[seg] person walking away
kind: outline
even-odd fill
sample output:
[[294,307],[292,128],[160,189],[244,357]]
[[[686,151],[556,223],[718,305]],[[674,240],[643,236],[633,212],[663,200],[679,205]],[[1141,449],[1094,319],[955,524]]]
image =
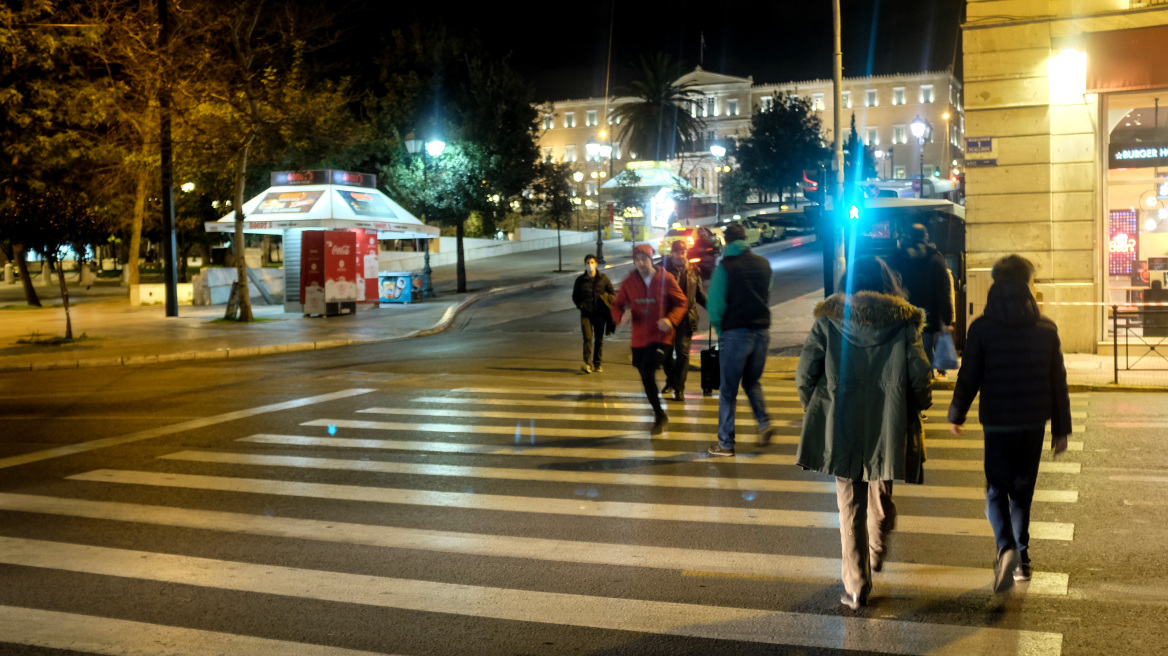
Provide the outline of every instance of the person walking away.
[[840,602],[854,610],[866,605],[872,585],[872,571],[880,572],[887,554],[888,536],[895,527],[896,510],[892,500],[893,480],[922,483],[924,452],[919,413],[931,406],[930,369],[921,340],[924,312],[906,301],[897,277],[882,260],[871,256],[859,259],[845,276],[847,293],[834,295],[815,306],[815,321],[802,349],[795,379],[805,413],[795,464],[835,477],[842,550],[841,574],[845,590]]
[[666,374],[666,385],[661,394],[667,397],[671,395],[674,400],[684,402],[684,392],[690,365],[690,351],[693,335],[697,329],[699,316],[697,306],[707,307],[707,298],[698,268],[688,262],[686,245],[679,240],[672,243],[670,254],[663,260],[663,266],[677,281],[687,300],[687,312],[685,318],[676,328],[672,349],[667,354],[664,366]]
[[736,437],[736,404],[739,385],[745,390],[758,426],[758,446],[768,446],[773,431],[766,408],[761,379],[767,355],[771,317],[769,305],[769,292],[772,282],[772,270],[768,260],[753,253],[747,244],[745,228],[735,222],[724,230],[727,243],[722,260],[712,275],[706,308],[712,327],[720,339],[720,371],[718,443],[707,450],[714,456],[734,456]]
[[[898,241],[898,249],[888,263],[899,275],[909,303],[925,310],[926,322],[922,338],[927,358],[932,362],[935,344],[942,331],[952,333],[954,320],[954,305],[953,282],[943,254],[930,242],[926,227],[920,223],[912,225]],[[939,371],[938,375],[944,375],[945,371]]]
[[1072,427],[1067,379],[1056,323],[1041,314],[1030,285],[1035,266],[1022,256],[1008,255],[994,264],[984,313],[969,325],[964,353],[948,415],[952,433],[960,435],[974,397],[980,394],[979,417],[984,434],[984,467],[986,478],[986,515],[993,529],[997,550],[994,572],[994,592],[1005,592],[1017,581],[1030,581],[1029,518],[1047,420],[1050,424],[1052,452],[1057,455],[1065,451]]
[[615,291],[611,282],[606,275],[598,270],[598,262],[595,255],[587,254],[584,260],[587,269],[575,282],[572,298],[574,304],[580,312],[583,337],[583,364],[581,368],[584,373],[602,372],[602,359],[603,339],[612,324],[611,314],[609,306],[615,296]]
[[650,433],[655,436],[663,433],[669,418],[662,408],[654,373],[662,364],[666,354],[672,346],[676,329],[686,316],[686,297],[671,274],[653,264],[651,248],[644,243],[633,247],[635,268],[622,282],[610,310],[614,323],[623,324],[625,311],[630,310],[632,325],[631,340],[633,364],[639,371],[645,392],[654,412],[654,423]]

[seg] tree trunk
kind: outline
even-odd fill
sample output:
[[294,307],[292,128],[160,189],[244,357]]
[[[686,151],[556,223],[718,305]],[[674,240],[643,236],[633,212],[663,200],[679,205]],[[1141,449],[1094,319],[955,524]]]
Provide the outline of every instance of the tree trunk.
[[127,280],[129,285],[139,284],[139,256],[141,249],[141,241],[145,209],[145,205],[150,176],[148,171],[142,170],[137,173],[135,200],[133,208],[131,229],[129,251],[126,262],[129,272]]
[[261,256],[261,266],[267,266],[270,262],[270,253],[272,240],[270,235],[264,235],[262,239]]
[[249,142],[240,150],[237,166],[234,195],[235,213],[234,240],[235,265],[237,272],[239,295],[239,322],[251,322],[253,317],[249,293],[245,245],[243,227],[244,215],[242,210],[246,177],[246,171],[250,142],[250,137]]
[[29,272],[26,258],[28,253],[22,245],[16,246],[16,261],[24,290],[27,304],[31,306],[43,307],[36,292]]
[[463,241],[464,235],[464,225],[465,219],[461,219],[456,226],[456,249],[457,253],[456,266],[456,270],[457,284],[456,293],[467,293],[465,262]]
[[57,263],[58,277],[61,296],[66,316],[66,327],[65,338],[72,341],[73,337],[69,304],[69,295],[65,278],[65,273],[63,264],[54,257],[46,257],[46,266],[49,266],[51,271],[53,263]]
[[191,247],[189,243],[179,245],[178,254],[179,259],[178,264],[178,271],[179,281],[184,283],[189,282],[188,273],[188,254]]

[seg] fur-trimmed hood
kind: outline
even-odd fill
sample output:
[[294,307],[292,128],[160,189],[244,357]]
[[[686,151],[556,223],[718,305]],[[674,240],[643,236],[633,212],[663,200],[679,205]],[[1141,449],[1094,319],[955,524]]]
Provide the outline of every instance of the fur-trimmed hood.
[[852,295],[836,294],[817,304],[813,313],[816,319],[826,319],[835,325],[850,342],[858,346],[867,347],[881,345],[894,337],[906,323],[912,326],[919,332],[925,324],[925,312],[901,298],[880,293],[864,291]]

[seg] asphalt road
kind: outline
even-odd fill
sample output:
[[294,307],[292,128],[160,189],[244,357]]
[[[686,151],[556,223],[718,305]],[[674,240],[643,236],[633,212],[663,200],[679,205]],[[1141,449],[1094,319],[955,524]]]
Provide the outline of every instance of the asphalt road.
[[[765,388],[780,435],[765,452],[754,448],[749,412],[739,412],[740,456],[714,461],[702,454],[713,438],[717,402],[696,396],[669,406],[673,424],[664,439],[648,440],[650,418],[620,335],[610,342],[604,374],[580,374],[578,322],[565,288],[549,288],[478,303],[448,332],[429,338],[267,358],[0,375],[0,654],[142,653],[225,654],[830,654],[853,653],[1048,654],[1167,653],[1163,618],[1168,599],[1164,528],[1168,507],[1168,459],[1161,444],[1168,422],[1160,394],[1076,394],[1072,452],[1044,465],[1033,515],[1035,582],[1003,598],[989,594],[993,545],[983,513],[980,434],[971,429],[962,443],[930,423],[926,486],[896,486],[900,523],[870,608],[857,614],[840,608],[834,498],[827,480],[790,465],[800,412],[789,380],[767,379]],[[776,305],[819,288],[819,253],[809,247],[774,255]],[[938,391],[932,422],[940,422],[949,395]]]

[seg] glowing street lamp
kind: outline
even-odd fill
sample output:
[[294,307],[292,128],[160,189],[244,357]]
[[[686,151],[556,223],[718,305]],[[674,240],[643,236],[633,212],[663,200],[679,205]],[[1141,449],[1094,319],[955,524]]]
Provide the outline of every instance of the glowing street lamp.
[[[436,159],[442,155],[446,145],[444,141],[437,137],[433,137],[423,145],[422,140],[414,138],[413,133],[410,133],[405,141],[406,150],[412,155],[420,155],[422,151],[432,159]],[[435,294],[432,285],[432,269],[430,263],[430,241],[427,237],[424,255],[424,263],[422,275],[422,298],[433,298]],[[424,185],[428,164],[423,156],[423,179]],[[422,214],[426,214],[425,209]],[[427,214],[426,219],[430,218]]]
[[721,188],[721,176],[724,168],[729,169],[723,166],[723,159],[726,154],[726,149],[722,144],[715,143],[710,146],[711,155],[716,159],[716,180],[718,188],[716,210],[716,221],[720,220]]
[[[611,161],[612,146],[598,142],[594,138],[590,138],[585,147],[588,159],[592,159],[596,162],[597,170],[595,177],[597,181],[597,208],[598,212],[596,257],[599,264],[603,264],[605,260],[603,254],[603,205],[599,202],[600,190],[600,179],[605,176],[601,169],[601,159],[607,158]],[[606,134],[603,130],[600,134],[601,138],[605,138]]]
[[931,137],[933,128],[929,122],[917,115],[909,126],[914,137],[918,139],[920,144],[920,149],[919,185],[918,198],[923,198],[924,186],[923,164],[924,156],[924,145]]

